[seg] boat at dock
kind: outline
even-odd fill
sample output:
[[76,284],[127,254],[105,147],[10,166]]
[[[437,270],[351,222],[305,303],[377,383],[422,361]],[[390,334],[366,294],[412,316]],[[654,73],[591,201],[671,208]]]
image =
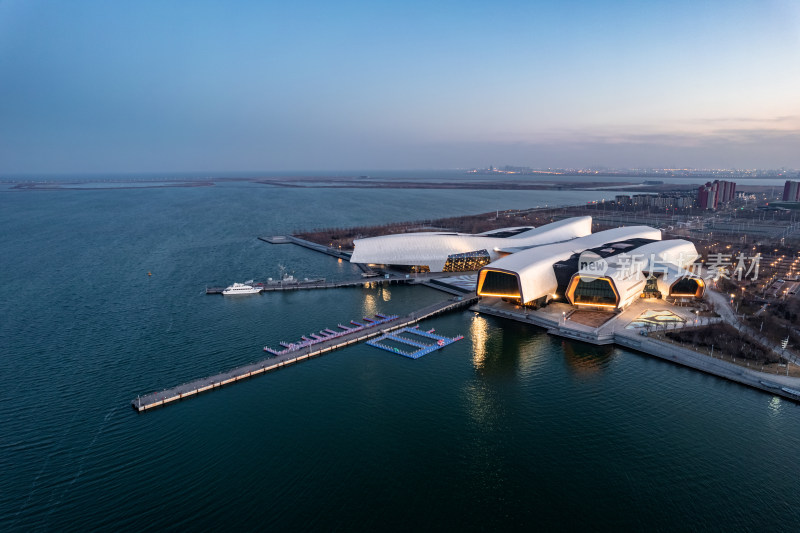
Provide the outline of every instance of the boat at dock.
[[273,278],[268,278],[264,285],[271,287],[276,286],[302,286],[325,283],[326,278],[312,278],[314,279],[305,278],[301,280],[296,278],[292,275],[287,274],[278,280],[273,280]]
[[253,294],[260,293],[263,289],[262,287],[253,285],[253,280],[242,283],[235,283],[222,291],[222,295],[236,295]]

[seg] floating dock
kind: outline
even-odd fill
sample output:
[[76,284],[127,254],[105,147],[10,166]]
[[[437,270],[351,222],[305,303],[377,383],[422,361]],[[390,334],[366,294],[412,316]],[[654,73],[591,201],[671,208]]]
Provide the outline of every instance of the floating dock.
[[300,350],[324,342],[381,325],[398,319],[399,315],[390,315],[376,314],[374,319],[365,318],[363,319],[367,324],[363,325],[354,321],[350,322],[356,327],[351,327],[338,324],[339,331],[335,331],[331,329],[327,328],[317,333],[310,334],[311,338],[303,336],[300,341],[292,343],[279,342],[284,349],[278,350],[265,346],[264,351],[273,355],[279,356]]
[[[375,339],[368,340],[365,344],[387,351],[394,353],[413,359],[417,359],[432,352],[465,338],[460,335],[453,338],[446,337],[434,334],[433,330],[429,331],[421,331],[417,325],[413,327],[406,327],[392,333],[387,333]],[[387,344],[387,340],[404,345],[403,347],[394,347]],[[413,348],[410,350],[404,346],[406,346]],[[417,337],[416,340],[409,337]],[[405,337],[400,335],[406,333]]]
[[[137,397],[130,403],[136,411],[141,412],[171,403],[183,399],[267,372],[288,366],[307,359],[399,329],[408,327],[420,321],[443,313],[470,306],[478,301],[478,297],[473,294],[467,297],[457,297],[431,305],[409,314],[395,319],[386,327],[362,328],[331,339],[326,339],[314,345],[248,364],[211,376],[202,378],[167,389]],[[355,328],[365,325],[353,322]]]

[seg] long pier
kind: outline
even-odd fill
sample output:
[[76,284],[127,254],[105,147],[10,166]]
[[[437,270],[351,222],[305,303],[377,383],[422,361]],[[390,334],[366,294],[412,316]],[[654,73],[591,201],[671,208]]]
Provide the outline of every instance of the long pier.
[[[397,276],[390,276],[389,278],[381,277],[371,277],[351,280],[337,281],[331,282],[320,279],[316,280],[299,280],[265,283],[259,286],[261,292],[287,291],[296,290],[319,289],[326,289],[361,286],[376,283],[401,284],[412,284],[421,283],[421,281],[415,278],[408,278]],[[221,294],[225,287],[206,287],[206,294]]]
[[[290,243],[332,256],[343,260],[350,261],[351,254],[338,249],[316,243],[290,235],[281,235],[283,236],[262,237],[258,237],[261,241],[273,244],[279,244]],[[356,266],[366,273],[374,273],[366,264],[355,263]]]
[[387,332],[406,327],[428,318],[457,309],[470,306],[479,300],[474,293],[463,298],[457,297],[431,305],[399,318],[388,327],[363,330],[351,333],[313,345],[301,350],[247,364],[224,372],[192,381],[167,389],[137,397],[130,403],[136,411],[141,412],[165,405],[186,398],[258,375],[285,367],[373,337],[382,335]]
[[[356,287],[374,284],[401,284],[420,285],[453,295],[468,297],[469,292],[461,289],[455,288],[440,282],[436,278],[428,277],[407,277],[400,275],[393,274],[388,277],[380,276],[338,281],[325,281],[324,279],[281,281],[266,282],[257,286],[261,292],[290,291],[296,290],[325,289]],[[206,287],[206,294],[222,294],[224,287]]]

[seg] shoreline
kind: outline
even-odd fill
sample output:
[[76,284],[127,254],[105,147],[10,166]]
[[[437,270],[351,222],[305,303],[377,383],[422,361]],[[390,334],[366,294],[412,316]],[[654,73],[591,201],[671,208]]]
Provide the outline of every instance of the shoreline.
[[[592,174],[592,177],[615,178],[615,181],[577,181],[569,178],[584,177],[580,175],[567,176],[537,174],[525,176],[556,178],[539,181],[511,179],[501,176],[489,176],[483,181],[469,181],[432,177],[428,179],[382,178],[351,176],[217,177],[191,178],[118,178],[95,178],[55,180],[51,179],[33,180],[0,180],[4,184],[10,185],[10,191],[63,190],[119,190],[215,186],[227,182],[247,182],[271,187],[300,189],[398,189],[421,190],[482,190],[527,191],[547,190],[562,191],[589,191],[625,193],[673,193],[684,194],[693,192],[710,178],[695,176],[674,176],[680,179],[698,179],[695,183],[670,183],[670,177],[659,183],[648,183],[650,176]],[[750,193],[768,193],[776,189],[777,185],[739,185],[738,190]],[[745,179],[775,179],[771,178],[740,178]],[[567,178],[562,182],[558,177]]]
[[[480,302],[469,309],[479,313],[506,319],[543,328],[550,334],[571,340],[596,345],[615,345],[622,348],[634,351],[759,390],[800,404],[800,378],[769,374],[753,370],[683,347],[678,346],[646,336],[640,335],[638,330],[619,329],[612,323],[628,313],[624,312],[614,317],[599,328],[590,328],[558,319],[557,314],[547,313],[541,310],[522,312],[514,310],[509,303],[484,304]],[[783,389],[785,387],[798,392],[794,394]]]

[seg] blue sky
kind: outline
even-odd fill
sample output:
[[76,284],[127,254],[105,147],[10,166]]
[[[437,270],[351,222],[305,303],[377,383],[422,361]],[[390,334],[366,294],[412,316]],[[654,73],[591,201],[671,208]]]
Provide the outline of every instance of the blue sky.
[[0,0],[0,173],[383,169],[448,168],[509,164],[548,167],[604,165],[614,167],[800,167],[800,1],[775,1],[435,2],[40,2],[33,0]]

